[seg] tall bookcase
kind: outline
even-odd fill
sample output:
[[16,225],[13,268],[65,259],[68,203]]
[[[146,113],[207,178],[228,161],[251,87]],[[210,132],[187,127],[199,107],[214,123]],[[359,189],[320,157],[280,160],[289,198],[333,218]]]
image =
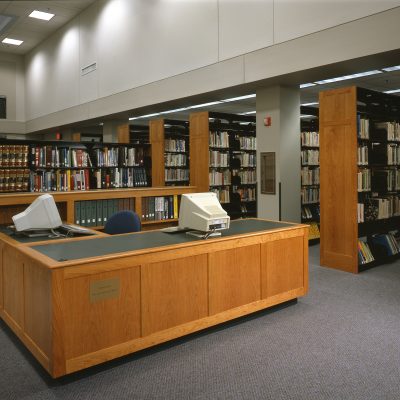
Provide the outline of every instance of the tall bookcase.
[[319,132],[318,109],[316,108],[301,106],[301,114],[309,116],[308,118],[302,118],[300,122],[301,132],[300,138],[301,142],[301,218],[302,222],[310,225],[309,236],[309,244],[319,243],[320,234],[319,230],[320,216],[320,184],[319,149]]
[[398,97],[354,87],[344,88],[320,92],[320,173],[321,201],[321,265],[327,266],[355,273],[399,257],[399,248],[395,236],[399,228],[400,218],[400,176],[399,172],[400,158],[400,136],[399,117],[400,101]]
[[189,126],[188,122],[168,119],[151,120],[149,124],[150,137],[150,141],[152,148],[151,154],[152,164],[152,171],[153,181],[155,185],[165,186],[174,186],[178,185],[182,186],[189,185],[189,178],[190,174],[189,163]]
[[197,186],[199,190],[216,192],[222,205],[232,218],[256,216],[256,141],[255,118],[221,113],[198,112],[190,115],[190,155],[191,185]]

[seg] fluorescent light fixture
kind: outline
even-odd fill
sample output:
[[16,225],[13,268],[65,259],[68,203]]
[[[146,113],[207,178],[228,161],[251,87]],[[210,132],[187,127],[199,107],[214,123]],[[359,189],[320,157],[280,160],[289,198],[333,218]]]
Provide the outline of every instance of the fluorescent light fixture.
[[151,117],[160,115],[160,113],[151,113],[153,114],[141,115],[143,116],[133,117],[129,118],[129,120],[133,120],[145,118],[149,118]]
[[300,84],[300,87],[301,89],[304,88],[315,86],[317,85],[314,83],[306,83],[304,84]]
[[239,115],[247,115],[256,114],[256,111],[248,111],[250,112],[246,112],[238,114]]
[[10,38],[6,38],[2,40],[2,43],[15,45],[18,46],[22,44],[23,42],[24,41]]
[[392,90],[384,91],[384,93],[390,94],[395,93],[399,93],[400,91],[400,89],[396,89]]
[[183,107],[185,108],[181,108],[165,111],[159,113],[161,114],[166,114],[178,112],[184,111],[188,109],[187,107]]
[[243,100],[256,97],[256,94],[251,94],[249,95],[248,95],[237,97],[226,99],[221,101],[226,102],[231,102]]
[[308,106],[319,105],[319,102],[311,102],[309,103],[304,103],[300,105],[302,106]]
[[316,116],[312,115],[303,114],[299,116],[301,117],[299,118],[316,118]]
[[316,81],[316,83],[321,85],[322,84],[332,83],[340,81],[358,78],[373,75],[382,73],[382,71],[378,70],[371,70],[373,71],[368,71],[354,74],[337,77],[319,81]]
[[400,70],[400,65],[396,66],[395,66],[384,68],[382,68],[383,71],[388,72]]
[[55,14],[44,12],[36,10],[35,10],[31,12],[32,13],[28,16],[34,18],[48,21],[54,17],[55,15]]
[[206,103],[195,105],[194,105],[188,108],[199,108],[213,105],[220,104],[223,102],[221,101],[215,101],[213,102]]

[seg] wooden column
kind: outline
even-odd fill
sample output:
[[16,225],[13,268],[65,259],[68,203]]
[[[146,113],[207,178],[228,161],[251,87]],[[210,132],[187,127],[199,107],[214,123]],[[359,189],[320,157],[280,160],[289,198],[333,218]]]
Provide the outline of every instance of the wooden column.
[[358,265],[357,242],[358,238],[357,207],[357,110],[356,87],[349,87],[321,92],[319,97],[320,111],[319,125],[320,137],[320,198],[321,240],[320,261],[321,265],[356,273],[358,272]]
[[130,135],[129,124],[122,124],[124,125],[119,125],[117,128],[117,135],[118,143],[127,144],[129,144],[130,140]]
[[190,184],[197,187],[198,192],[209,192],[209,112],[198,112],[190,115],[190,125],[189,129],[190,135],[189,139],[190,141]]
[[165,186],[165,173],[164,150],[164,142],[165,138],[164,131],[164,119],[150,121],[149,126],[149,135],[151,147],[152,171],[152,186]]

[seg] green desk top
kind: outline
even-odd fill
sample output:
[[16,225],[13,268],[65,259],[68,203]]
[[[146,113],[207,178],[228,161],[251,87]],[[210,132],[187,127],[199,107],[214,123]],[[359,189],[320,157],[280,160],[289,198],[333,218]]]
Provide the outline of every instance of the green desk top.
[[[50,244],[32,246],[33,249],[57,261],[61,261],[76,260],[89,257],[99,257],[116,253],[147,249],[193,242],[203,241],[205,239],[201,239],[182,233],[167,233],[160,231],[150,231],[133,234],[129,234],[110,236],[81,241],[75,241],[59,243],[55,242]],[[223,237],[270,230],[294,226],[295,224],[250,219],[244,220],[231,221],[230,229],[221,231]]]

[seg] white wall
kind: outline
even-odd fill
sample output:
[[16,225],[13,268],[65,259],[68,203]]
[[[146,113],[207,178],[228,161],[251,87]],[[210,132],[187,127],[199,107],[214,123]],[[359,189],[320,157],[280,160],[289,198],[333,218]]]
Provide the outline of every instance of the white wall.
[[[95,117],[251,82],[334,62],[398,48],[400,8],[380,14],[375,14],[400,4],[400,0],[352,0],[339,2],[334,0],[249,0],[245,1],[225,0],[99,0],[26,56],[26,116],[28,132],[57,125]],[[97,62],[97,70],[82,77],[79,70],[93,62]]]

